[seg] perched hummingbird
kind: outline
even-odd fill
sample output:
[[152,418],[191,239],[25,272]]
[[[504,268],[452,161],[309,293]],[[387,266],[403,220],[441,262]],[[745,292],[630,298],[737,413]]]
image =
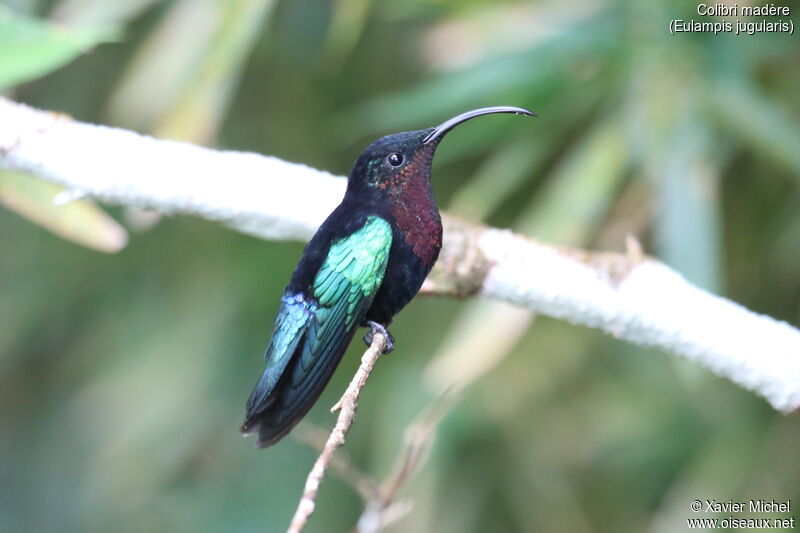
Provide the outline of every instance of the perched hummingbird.
[[266,367],[249,398],[241,431],[247,434],[258,432],[258,447],[273,445],[288,433],[312,407],[326,385],[359,326],[372,328],[363,339],[369,345],[375,332],[381,331],[387,338],[386,352],[393,350],[394,340],[386,329],[393,317],[415,296],[437,259],[442,243],[441,219],[433,196],[430,176],[433,154],[444,135],[458,124],[483,114],[510,113],[535,116],[533,112],[517,107],[499,106],[472,110],[445,121],[437,127],[388,135],[373,142],[358,158],[349,176],[346,192],[342,201],[323,223],[307,245],[283,295],[270,342],[265,354]]

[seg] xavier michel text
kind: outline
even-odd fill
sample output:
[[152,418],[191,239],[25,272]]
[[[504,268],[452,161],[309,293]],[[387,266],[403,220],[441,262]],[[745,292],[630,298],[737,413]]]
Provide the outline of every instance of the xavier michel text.
[[[670,21],[669,29],[672,34],[679,33],[705,32],[717,34],[722,33],[730,33],[752,35],[759,33],[794,33],[794,22],[790,19],[791,11],[790,7],[769,3],[762,5],[746,5],[717,3],[712,5],[699,3],[696,10],[698,16],[712,18],[716,20],[694,20],[674,19]],[[787,17],[776,20],[758,19],[760,17]],[[748,20],[740,20],[736,17],[746,17]]]
[[700,500],[695,500],[692,504],[692,510],[696,512],[702,511],[707,512],[714,512],[718,513],[722,512],[735,513],[747,512],[754,513],[770,513],[774,512],[787,513],[791,511],[791,500],[781,501],[756,499],[747,501],[736,501],[730,500],[721,502],[716,500],[705,500],[705,505],[700,505]]

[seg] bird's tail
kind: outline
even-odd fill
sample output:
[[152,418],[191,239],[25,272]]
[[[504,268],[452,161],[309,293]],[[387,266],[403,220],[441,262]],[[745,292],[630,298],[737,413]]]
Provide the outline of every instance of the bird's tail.
[[334,335],[328,336],[325,331],[317,331],[316,324],[313,320],[312,325],[297,345],[279,377],[275,383],[274,368],[268,365],[248,400],[246,416],[240,431],[246,434],[258,432],[257,447],[266,447],[275,443],[291,431],[310,409],[316,401],[338,365],[355,331],[355,327],[347,331],[336,331]]

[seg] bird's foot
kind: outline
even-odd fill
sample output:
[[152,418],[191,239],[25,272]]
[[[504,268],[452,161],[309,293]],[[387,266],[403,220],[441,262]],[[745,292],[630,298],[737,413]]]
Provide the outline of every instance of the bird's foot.
[[367,321],[367,325],[372,329],[364,336],[364,341],[367,346],[371,346],[375,332],[382,333],[386,340],[385,346],[383,354],[388,354],[394,350],[394,343],[395,341],[393,337],[386,327],[374,321]]

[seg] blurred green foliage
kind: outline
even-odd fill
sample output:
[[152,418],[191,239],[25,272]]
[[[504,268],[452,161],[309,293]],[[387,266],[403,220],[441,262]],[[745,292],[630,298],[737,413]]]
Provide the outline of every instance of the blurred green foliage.
[[0,89],[37,78],[73,60],[84,51],[100,42],[107,40],[111,32],[102,28],[80,29],[65,28],[27,17],[17,15],[5,5],[0,5]]
[[[602,0],[557,2],[414,0],[406,2],[222,0],[9,0],[0,9],[0,88],[19,101],[97,122],[230,149],[258,151],[345,174],[367,141],[388,132],[424,127],[469,108],[500,104],[529,106],[542,116],[534,122],[494,117],[454,131],[438,151],[433,180],[440,205],[462,215],[559,243],[620,250],[628,233],[695,282],[772,316],[800,325],[800,50],[796,35],[669,35],[669,19],[693,17],[692,2]],[[141,213],[111,209],[116,222],[88,201],[53,207],[54,189],[21,176],[0,174],[0,246],[0,531],[282,531],[288,523],[315,453],[292,437],[263,452],[236,434],[246,397],[256,378],[280,295],[303,244],[262,242],[192,218],[155,221]],[[796,416],[778,416],[762,400],[687,363],[583,329],[494,303],[418,298],[392,327],[399,346],[373,373],[347,446],[356,464],[378,479],[385,475],[402,443],[403,429],[430,400],[455,381],[465,388],[464,398],[443,422],[428,462],[402,492],[415,503],[414,511],[391,530],[452,532],[515,531],[683,531],[691,499],[790,498],[800,504],[800,425]],[[308,531],[349,531],[362,509],[360,499],[342,481],[328,479]],[[331,406],[352,374],[362,347],[356,342],[310,419],[328,428]],[[118,254],[105,255],[66,241],[18,217],[16,212],[73,241],[111,252],[130,241]]]

